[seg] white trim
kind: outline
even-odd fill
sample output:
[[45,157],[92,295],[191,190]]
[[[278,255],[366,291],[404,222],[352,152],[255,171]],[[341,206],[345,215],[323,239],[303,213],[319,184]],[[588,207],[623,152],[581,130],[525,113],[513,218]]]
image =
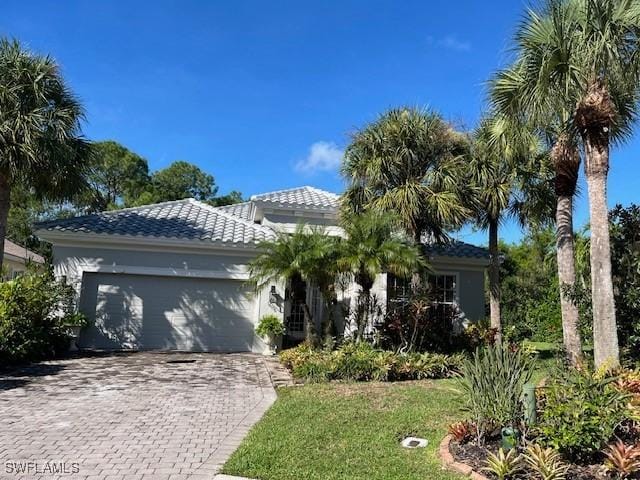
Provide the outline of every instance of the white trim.
[[122,265],[102,265],[80,264],[76,270],[81,278],[84,273],[99,273],[122,274],[170,277],[220,279],[241,280],[245,281],[249,279],[249,272],[244,268],[239,268],[235,270],[199,270],[195,269],[189,270],[185,270],[163,267],[145,267]]
[[437,268],[438,264],[453,267],[460,267],[461,270],[485,270],[489,263],[489,259],[473,257],[459,257],[435,255],[429,255],[427,258],[431,265]]
[[55,244],[55,246],[86,248],[101,247],[111,249],[120,249],[144,251],[172,251],[180,253],[184,252],[208,254],[225,252],[250,255],[254,253],[257,247],[256,243],[247,244],[189,240],[184,240],[138,236],[107,234],[75,233],[64,233],[39,230],[35,232],[40,238]]
[[437,301],[434,302],[443,305],[451,305],[460,306],[460,276],[458,271],[435,270],[427,275],[434,276],[455,276],[455,297],[454,302],[447,302]]

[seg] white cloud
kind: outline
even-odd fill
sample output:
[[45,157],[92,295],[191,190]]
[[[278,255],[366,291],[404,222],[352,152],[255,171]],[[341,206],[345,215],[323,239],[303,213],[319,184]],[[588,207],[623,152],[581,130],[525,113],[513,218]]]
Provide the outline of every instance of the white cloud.
[[467,52],[471,50],[471,43],[467,41],[459,40],[456,36],[452,35],[448,35],[438,41],[438,44],[442,47],[452,50],[462,52]]
[[308,174],[313,174],[318,172],[335,170],[339,167],[345,152],[339,148],[336,144],[332,142],[319,141],[312,144],[309,149],[309,153],[306,158],[297,162],[295,166],[297,172]]

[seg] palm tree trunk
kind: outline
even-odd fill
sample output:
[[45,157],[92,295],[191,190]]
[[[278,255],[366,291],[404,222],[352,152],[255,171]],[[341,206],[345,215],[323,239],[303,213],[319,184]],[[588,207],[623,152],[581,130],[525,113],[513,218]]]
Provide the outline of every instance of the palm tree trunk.
[[620,364],[612,275],[607,198],[607,179],[609,164],[609,148],[608,137],[605,142],[600,138],[593,139],[588,133],[585,137],[586,174],[589,200],[591,233],[590,258],[592,285],[594,352],[595,364],[597,368],[601,367],[612,368]]
[[6,234],[7,222],[10,206],[11,187],[10,186],[8,177],[4,174],[0,172],[0,248],[0,268],[2,267],[4,258],[4,243]]
[[575,113],[575,122],[581,132],[585,153],[585,170],[587,181],[589,201],[591,234],[590,251],[593,314],[594,358],[596,367],[614,368],[620,364],[612,275],[607,198],[607,180],[609,165],[610,129],[615,117],[616,107],[611,98],[606,83],[595,79],[589,86],[584,96],[578,104]]
[[499,274],[500,262],[498,244],[498,222],[492,219],[489,224],[489,251],[490,255],[489,274],[490,304],[490,322],[491,328],[496,330],[496,342],[500,343],[502,339],[501,317],[500,308],[500,283]]
[[580,363],[582,354],[581,341],[579,333],[579,309],[566,290],[575,287],[576,272],[575,263],[573,219],[573,197],[576,191],[581,160],[577,147],[569,134],[564,132],[559,134],[550,152],[555,171],[554,183],[556,199],[556,250],[560,300],[562,320],[564,349],[570,364],[576,366]]
[[557,196],[556,213],[556,226],[557,264],[560,289],[560,298],[562,318],[564,349],[570,364],[576,366],[580,363],[582,352],[581,341],[579,333],[579,309],[564,289],[575,287],[575,267],[573,224],[573,199],[571,195]]

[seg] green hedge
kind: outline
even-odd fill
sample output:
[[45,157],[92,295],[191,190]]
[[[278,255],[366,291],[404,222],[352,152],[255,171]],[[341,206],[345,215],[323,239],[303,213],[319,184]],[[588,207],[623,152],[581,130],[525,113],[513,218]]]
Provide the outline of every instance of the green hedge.
[[39,360],[52,357],[67,350],[69,340],[64,326],[72,316],[73,293],[69,286],[56,281],[51,273],[38,273],[30,272],[13,280],[0,283],[0,364],[5,364]]
[[461,354],[451,355],[432,353],[417,353],[401,354],[376,349],[366,342],[348,343],[333,351],[316,349],[305,343],[297,347],[283,351],[280,355],[281,362],[292,371],[294,377],[310,382],[321,382],[333,380],[356,381],[392,381],[450,377],[458,371],[464,358]]

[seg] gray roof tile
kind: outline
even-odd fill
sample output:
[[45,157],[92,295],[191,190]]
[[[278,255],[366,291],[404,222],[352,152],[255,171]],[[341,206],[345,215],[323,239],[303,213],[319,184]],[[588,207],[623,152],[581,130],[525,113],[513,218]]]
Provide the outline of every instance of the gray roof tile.
[[255,195],[250,198],[253,201],[268,203],[283,206],[295,206],[312,209],[333,210],[338,208],[339,204],[339,195],[312,187],[308,186],[301,187]]
[[424,244],[425,253],[430,256],[439,256],[463,258],[489,259],[489,253],[488,249],[463,242],[455,241],[448,244]]
[[40,223],[37,228],[48,231],[152,237],[217,242],[239,244],[251,244],[274,237],[274,232],[270,229],[253,223],[192,199],[186,199],[145,206],[99,213],[91,215]]
[[45,263],[44,258],[40,255],[36,253],[31,251],[26,248],[11,241],[5,238],[4,245],[4,254],[13,256],[22,259],[26,261],[31,261],[35,263]]
[[248,221],[253,221],[253,211],[251,202],[242,202],[244,203],[239,203],[225,206],[215,207],[217,211],[218,210],[242,219]]

